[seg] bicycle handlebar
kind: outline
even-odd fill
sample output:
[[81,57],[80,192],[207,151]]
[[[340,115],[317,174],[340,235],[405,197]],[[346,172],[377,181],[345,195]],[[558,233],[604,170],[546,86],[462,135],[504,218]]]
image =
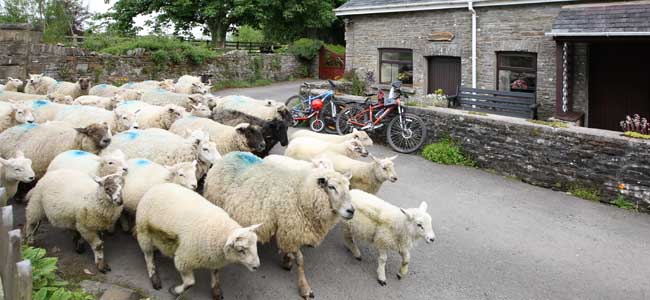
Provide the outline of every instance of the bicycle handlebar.
[[332,89],[335,89],[336,85],[330,80],[328,78],[327,82],[328,81]]

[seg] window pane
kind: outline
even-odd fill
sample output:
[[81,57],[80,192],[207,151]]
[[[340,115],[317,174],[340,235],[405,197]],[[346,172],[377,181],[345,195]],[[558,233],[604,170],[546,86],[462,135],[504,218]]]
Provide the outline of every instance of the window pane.
[[504,54],[500,54],[500,62],[501,66],[506,67],[528,68],[532,69],[536,69],[536,64],[535,57],[531,55],[526,55]]
[[413,82],[413,71],[412,64],[402,64],[400,65],[399,66],[399,71],[397,77],[398,80],[402,81],[403,84],[412,84]]
[[381,50],[382,55],[381,56],[381,60],[384,61],[388,60],[393,61],[400,61],[406,63],[412,63],[412,51],[404,51],[406,50],[401,51],[395,50]]
[[536,73],[530,72],[518,72],[506,70],[499,70],[498,79],[498,84],[499,90],[505,91],[524,92],[536,92]]
[[381,66],[381,74],[380,83],[385,84],[389,84],[396,79],[398,66],[397,64],[382,63]]
[[397,52],[393,52],[384,50],[383,52],[382,50],[382,60],[399,60],[399,53]]

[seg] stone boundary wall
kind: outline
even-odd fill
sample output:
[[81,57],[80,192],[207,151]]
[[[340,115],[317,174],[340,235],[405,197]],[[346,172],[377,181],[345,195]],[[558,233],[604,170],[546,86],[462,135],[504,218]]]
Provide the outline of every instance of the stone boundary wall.
[[[622,133],[581,127],[555,128],[549,126],[534,124],[522,119],[492,115],[472,115],[465,111],[443,108],[411,108],[407,110],[421,116],[427,125],[430,142],[434,142],[445,136],[449,136],[458,142],[469,156],[476,161],[481,168],[490,169],[502,175],[515,177],[534,185],[561,190],[568,190],[574,185],[600,191],[602,202],[611,202],[621,193],[629,201],[637,204],[639,211],[650,212],[650,140],[643,140],[624,137]],[[624,185],[623,189],[619,190],[620,183]]]

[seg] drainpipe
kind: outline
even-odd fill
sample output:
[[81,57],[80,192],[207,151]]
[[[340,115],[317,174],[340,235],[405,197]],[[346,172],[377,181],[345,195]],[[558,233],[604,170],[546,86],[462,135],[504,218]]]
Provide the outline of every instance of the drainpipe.
[[476,57],[477,40],[476,36],[477,30],[477,15],[475,10],[473,7],[473,1],[468,1],[468,8],[472,15],[472,52],[471,56],[472,64],[472,88],[476,88],[477,78],[477,71],[476,64],[477,56]]

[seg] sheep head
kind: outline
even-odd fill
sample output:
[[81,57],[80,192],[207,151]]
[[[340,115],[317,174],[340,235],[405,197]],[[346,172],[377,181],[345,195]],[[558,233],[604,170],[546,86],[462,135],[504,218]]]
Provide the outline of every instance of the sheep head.
[[209,118],[211,115],[211,110],[207,106],[202,103],[200,103],[196,105],[191,105],[191,115],[194,116],[204,118]]
[[262,131],[262,127],[255,125],[251,125],[248,123],[243,123],[236,126],[235,125],[235,129],[237,133],[243,136],[246,142],[248,148],[252,151],[256,151],[260,152],[265,151],[266,145]]
[[81,89],[82,90],[89,90],[91,86],[91,82],[89,77],[80,77],[77,81],[77,85],[78,83]]
[[427,212],[427,202],[422,202],[418,208],[404,209],[400,208],[401,212],[406,216],[406,222],[405,224],[407,233],[411,235],[411,238],[416,239],[421,238],[425,239],[426,243],[432,243],[435,239],[435,234],[432,228],[431,221],[431,216]]
[[381,182],[388,180],[391,182],[396,182],[398,179],[394,166],[393,160],[397,158],[397,155],[383,159],[379,159],[371,154],[369,155],[373,161],[373,170],[375,178]]
[[233,263],[240,263],[251,271],[257,271],[260,265],[259,257],[257,251],[257,234],[254,232],[263,224],[257,224],[248,227],[235,229],[229,235],[223,249],[227,261]]
[[121,173],[117,173],[103,177],[94,177],[95,182],[97,182],[99,186],[100,191],[105,195],[104,199],[108,199],[110,203],[119,206],[123,204],[122,193],[124,185],[124,179]]
[[31,106],[26,105],[24,102],[20,102],[9,100],[12,106],[13,112],[13,117],[16,123],[21,124],[30,123],[34,123],[35,119],[32,110]]
[[365,146],[369,146],[373,145],[373,141],[372,140],[367,133],[368,132],[357,130],[355,127],[352,132],[352,138],[359,141]]
[[21,151],[17,151],[15,158],[8,159],[4,159],[0,157],[0,169],[4,174],[4,178],[7,180],[13,180],[21,182],[26,183],[32,182],[35,178],[35,174],[32,168],[32,161],[24,156],[24,155]]
[[351,219],[354,215],[355,210],[352,204],[349,189],[349,181],[351,177],[350,173],[342,174],[330,169],[322,168],[316,168],[311,170],[315,173],[317,186],[325,192],[328,196],[330,204],[330,208],[332,212],[347,220]]
[[30,77],[28,81],[31,85],[36,86],[37,86],[40,84],[41,80],[44,75],[43,73],[39,74],[29,74]]
[[343,143],[346,147],[346,156],[353,158],[363,157],[367,157],[368,156],[368,152],[364,145],[358,140],[352,139],[349,140]]
[[[82,149],[83,148],[88,148],[93,150],[97,150],[102,149],[106,147],[110,144],[112,136],[109,125],[105,122],[100,124],[96,123],[83,128],[78,128],[74,129],[86,139],[82,139]],[[84,142],[83,140],[85,140],[88,142]]]
[[198,186],[198,181],[196,175],[198,161],[194,160],[196,161],[191,162],[187,162],[179,163],[173,166],[165,166],[170,173],[168,181],[182,186],[195,191]]

